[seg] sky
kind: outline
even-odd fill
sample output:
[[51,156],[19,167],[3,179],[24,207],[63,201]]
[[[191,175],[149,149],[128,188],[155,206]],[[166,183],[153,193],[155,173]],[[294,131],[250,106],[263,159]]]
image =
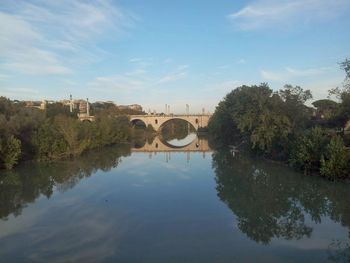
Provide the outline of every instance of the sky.
[[145,110],[164,111],[165,104],[170,105],[171,113],[185,113],[186,104],[190,104],[190,112],[214,111],[217,104],[228,92],[243,84],[249,85],[267,82],[273,90],[279,90],[286,84],[298,85],[312,91],[315,100],[327,97],[329,89],[340,86],[345,76],[338,63],[350,57],[350,0],[230,0],[166,0],[100,0],[96,1],[50,0],[0,0],[0,96],[23,100],[56,100],[67,99],[71,93],[74,98],[87,98],[91,101],[113,101],[117,104],[141,104]]

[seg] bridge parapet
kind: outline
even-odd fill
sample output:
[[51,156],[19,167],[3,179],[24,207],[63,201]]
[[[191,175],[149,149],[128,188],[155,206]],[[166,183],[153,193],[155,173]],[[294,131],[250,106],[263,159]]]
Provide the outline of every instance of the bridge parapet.
[[130,115],[129,117],[131,122],[134,122],[138,120],[144,122],[146,126],[151,125],[157,132],[163,124],[171,120],[178,119],[184,120],[185,121],[189,123],[194,127],[196,131],[200,128],[204,128],[208,126],[209,120],[211,116],[212,115],[206,114],[190,114],[192,115],[181,114],[177,115],[172,114],[168,115]]

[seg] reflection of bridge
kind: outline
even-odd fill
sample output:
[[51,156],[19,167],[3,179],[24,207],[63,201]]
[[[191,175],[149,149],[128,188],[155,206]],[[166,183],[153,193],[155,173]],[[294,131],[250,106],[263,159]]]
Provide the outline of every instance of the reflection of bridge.
[[190,143],[184,146],[174,146],[160,140],[159,137],[155,137],[152,143],[147,143],[143,147],[137,148],[132,148],[131,152],[139,152],[148,153],[150,158],[152,158],[152,155],[157,155],[157,153],[165,153],[165,159],[167,163],[171,158],[171,152],[176,152],[187,153],[187,160],[189,163],[190,157],[190,153],[198,152],[203,154],[203,158],[205,158],[206,153],[211,151],[207,139],[201,139],[197,138]]
[[184,146],[174,146],[160,140],[159,137],[155,137],[155,138],[151,144],[146,143],[143,147],[137,148],[133,148],[132,151],[135,152],[207,152],[211,151],[210,146],[209,148],[208,140],[204,139],[201,139],[197,138],[190,143]]
[[146,126],[151,125],[157,132],[163,124],[171,120],[178,119],[183,120],[189,123],[194,127],[196,131],[200,128],[204,128],[208,126],[209,118],[210,120],[211,115],[204,114],[202,115],[176,115],[170,114],[172,115],[132,115],[130,116],[130,120],[133,124],[134,123],[138,121],[142,121]]

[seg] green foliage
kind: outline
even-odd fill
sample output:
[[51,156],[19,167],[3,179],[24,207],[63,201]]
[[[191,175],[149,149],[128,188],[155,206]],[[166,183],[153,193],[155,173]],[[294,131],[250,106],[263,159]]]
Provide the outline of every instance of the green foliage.
[[319,127],[315,127],[310,130],[296,139],[293,148],[289,161],[290,165],[305,172],[310,172],[319,170],[320,162],[321,158],[324,152],[325,148],[329,141],[328,137],[324,130]]
[[321,116],[326,119],[329,119],[337,115],[339,110],[339,106],[340,106],[337,102],[327,99],[321,99],[323,100],[318,100],[312,103],[314,107],[318,108],[317,109],[317,113],[320,117]]
[[287,116],[291,123],[292,127],[292,133],[298,133],[302,131],[307,127],[313,112],[311,108],[305,106],[306,101],[312,99],[312,95],[309,89],[304,91],[300,86],[294,86],[287,84],[278,93],[279,97],[282,99],[283,103],[279,105],[276,109],[281,114]]
[[[341,159],[340,152],[344,151],[339,142],[335,141],[330,142],[330,132],[315,126],[316,122],[313,118],[313,110],[305,105],[306,101],[312,98],[311,92],[298,86],[287,85],[277,92],[273,92],[266,83],[256,86],[242,86],[231,91],[217,107],[209,123],[209,132],[213,134],[214,138],[218,138],[227,143],[231,143],[236,138],[240,138],[248,144],[253,152],[265,155],[274,159],[289,161],[290,165],[307,173],[319,173],[322,160],[322,174],[329,177],[331,173],[338,178],[349,172],[348,168],[342,164],[345,159]],[[344,89],[340,94],[341,104],[330,100],[320,100],[313,103],[320,113],[328,118],[326,127],[344,127],[346,121],[350,120],[350,90]],[[350,69],[348,60],[342,65],[347,73]]]
[[216,142],[220,144],[233,144],[241,139],[241,135],[232,118],[229,112],[228,105],[228,101],[225,97],[224,101],[221,101],[217,107],[213,115],[210,119],[209,126],[208,124],[208,129],[210,133],[213,137]]
[[60,115],[55,117],[53,123],[57,128],[58,132],[62,135],[68,146],[68,150],[67,155],[78,155],[88,148],[91,141],[91,137],[86,135],[86,131],[84,129],[84,124],[79,121],[79,120],[63,116],[64,115]]
[[70,113],[68,107],[64,106],[59,103],[49,104],[46,110],[41,110],[34,108],[27,108],[24,103],[14,102],[0,96],[0,167],[10,169],[18,162],[20,156],[25,160],[35,157],[40,160],[50,160],[70,156],[76,156],[90,149],[107,145],[128,141],[130,136],[129,119],[125,116],[112,114],[108,111],[100,110],[95,122],[80,122],[76,117],[75,113]]
[[21,141],[16,138],[12,135],[11,135],[7,137],[3,136],[0,137],[0,167],[3,167],[7,169],[11,169],[14,165],[16,165],[21,155]]
[[345,177],[347,172],[346,170],[349,169],[348,172],[350,171],[349,162],[349,154],[347,153],[342,137],[336,136],[331,139],[325,150],[325,154],[321,158],[321,164],[320,171],[321,175],[334,180],[340,178]]
[[60,103],[49,103],[51,104],[47,104],[46,113],[46,117],[49,118],[53,118],[58,115],[62,115],[69,116],[73,118],[76,118],[78,110],[76,108],[71,114],[69,106],[64,105]]
[[220,134],[224,137],[233,137],[233,133],[239,134],[246,138],[253,150],[267,154],[271,154],[275,145],[286,140],[293,128],[294,117],[296,114],[292,117],[286,113],[292,110],[293,102],[299,103],[299,100],[306,100],[309,96],[303,93],[302,89],[289,87],[285,90],[280,92],[283,96],[272,92],[268,85],[264,83],[258,86],[242,86],[230,92],[218,106],[209,124],[209,132],[216,134]]
[[350,61],[349,59],[345,59],[344,61],[340,63],[341,68],[345,71],[346,75],[345,82],[345,87],[349,89],[350,89]]
[[42,160],[51,159],[55,159],[63,157],[66,154],[68,145],[64,139],[64,137],[60,134],[56,128],[50,121],[46,121],[38,130],[33,137],[33,143],[36,149],[38,159]]

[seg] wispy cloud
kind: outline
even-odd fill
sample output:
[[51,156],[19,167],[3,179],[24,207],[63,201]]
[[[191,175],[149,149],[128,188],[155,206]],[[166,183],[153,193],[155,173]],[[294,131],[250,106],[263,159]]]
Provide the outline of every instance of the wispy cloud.
[[246,64],[246,60],[242,58],[236,61],[238,62],[235,63],[240,64]]
[[219,92],[220,94],[224,95],[228,92],[240,86],[245,84],[247,85],[248,83],[241,80],[226,80],[224,81],[212,84],[209,85],[206,90],[209,91],[215,92]]
[[40,94],[38,90],[32,87],[2,87],[0,91],[2,96],[13,97],[18,97],[19,93],[21,97],[23,99],[32,99],[37,98]]
[[119,74],[111,76],[103,77],[98,77],[91,81],[88,85],[92,90],[101,92],[118,94],[122,94],[131,93],[141,89],[146,88],[147,82],[144,78],[127,73],[123,74]]
[[175,81],[180,79],[186,76],[187,74],[187,72],[174,72],[176,73],[171,73],[167,75],[166,75],[159,79],[158,83],[160,84],[161,83],[166,83]]
[[260,72],[263,80],[270,82],[272,87],[278,89],[287,83],[300,85],[305,89],[310,89],[313,95],[314,100],[325,98],[327,95],[329,90],[338,86],[341,84],[343,77],[336,66],[334,67],[306,68],[307,69],[297,69],[289,67],[285,67],[283,70],[277,71],[271,71],[263,70]]
[[276,0],[255,0],[238,11],[228,15],[228,19],[239,29],[244,30],[252,30],[261,28],[281,26],[292,25],[297,23],[299,24],[322,21],[327,21],[340,15],[348,14],[350,6],[350,1],[346,0],[290,0],[286,1]]
[[[142,67],[136,69],[131,71],[116,74],[107,76],[100,76],[95,78],[88,82],[88,89],[94,93],[103,94],[108,94],[114,96],[118,96],[118,100],[124,103],[130,102],[135,99],[135,95],[144,94],[151,94],[152,99],[163,95],[164,89],[174,82],[185,77],[187,74],[188,65],[179,65],[164,75],[146,70]],[[142,103],[144,101],[150,100],[150,98],[146,96],[147,97],[138,97],[138,103]]]
[[181,79],[187,76],[188,73],[187,70],[189,66],[187,65],[179,65],[176,69],[176,70],[165,75],[160,78],[157,82],[157,84],[162,84],[176,81]]
[[166,64],[168,64],[172,62],[173,60],[171,58],[168,58],[164,59],[163,63]]
[[327,73],[333,70],[333,68],[331,67],[314,68],[302,69],[297,69],[289,67],[286,67],[285,69],[281,71],[277,71],[261,70],[261,76],[264,80],[271,81],[284,82],[289,80],[293,78],[304,77],[302,78],[307,78]]
[[144,68],[149,67],[153,65],[153,58],[140,58],[137,57],[129,59],[129,63],[130,63],[137,66],[137,67],[141,67]]
[[95,52],[99,56],[104,52],[97,48],[95,44],[98,36],[99,41],[103,40],[102,34],[107,30],[115,33],[121,32],[132,24],[134,20],[133,16],[125,12],[113,5],[108,1],[101,0],[96,2],[74,1],[63,0],[59,2],[38,0],[34,3],[23,1],[5,1],[0,8],[0,67],[7,70],[27,74],[39,74],[43,75],[52,74],[63,74],[72,73],[72,63],[76,62],[83,58],[84,61],[88,61],[86,57],[92,58]]

